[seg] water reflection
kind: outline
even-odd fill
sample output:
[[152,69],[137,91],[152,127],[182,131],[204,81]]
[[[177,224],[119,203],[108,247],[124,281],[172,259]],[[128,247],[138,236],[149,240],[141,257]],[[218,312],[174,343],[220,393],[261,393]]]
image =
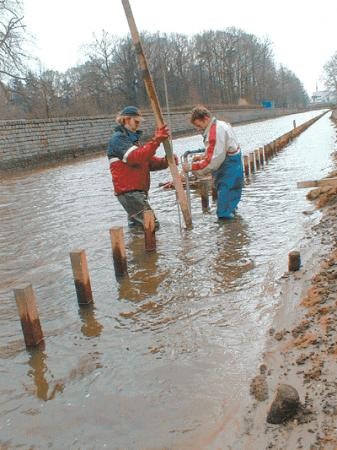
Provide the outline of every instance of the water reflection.
[[96,337],[100,336],[103,329],[103,325],[99,323],[95,316],[95,305],[82,305],[79,309],[79,315],[83,323],[81,330],[82,334],[87,337]]
[[217,277],[221,288],[221,282],[226,286],[230,285],[234,283],[236,284],[240,283],[239,278],[246,272],[253,268],[253,262],[249,259],[248,246],[250,241],[248,231],[248,226],[246,221],[241,216],[237,215],[234,220],[219,223],[219,228],[217,232],[215,244],[216,251],[213,262],[213,269],[212,274]]
[[30,355],[28,363],[31,368],[27,373],[28,376],[33,379],[36,389],[36,395],[40,400],[48,401],[54,399],[57,392],[62,393],[64,389],[64,384],[59,382],[56,383],[49,394],[49,384],[47,380],[46,376],[48,369],[46,362],[47,356],[45,352],[41,350],[28,350],[29,355]]
[[119,281],[119,300],[125,299],[135,302],[139,302],[149,296],[156,294],[159,286],[163,282],[167,275],[167,271],[161,273],[157,266],[158,260],[158,252],[153,252],[149,253],[145,251],[143,234],[141,232],[141,235],[133,234],[128,244],[128,275]]

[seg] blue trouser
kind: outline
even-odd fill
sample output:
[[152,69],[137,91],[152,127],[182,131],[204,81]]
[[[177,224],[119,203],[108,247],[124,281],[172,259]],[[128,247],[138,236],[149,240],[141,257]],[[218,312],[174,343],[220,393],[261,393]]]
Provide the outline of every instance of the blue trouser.
[[227,155],[225,160],[222,164],[219,169],[215,170],[212,174],[214,178],[214,184],[217,191],[217,214],[218,218],[231,218],[241,198],[244,178],[243,177],[243,169],[241,156],[241,152],[233,156]]

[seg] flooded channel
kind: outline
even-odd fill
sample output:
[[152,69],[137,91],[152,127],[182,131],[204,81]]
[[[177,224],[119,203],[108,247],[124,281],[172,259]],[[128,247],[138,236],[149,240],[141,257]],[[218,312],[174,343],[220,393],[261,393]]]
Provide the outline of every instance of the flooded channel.
[[[263,349],[265,336],[277,307],[279,290],[278,279],[287,269],[287,252],[299,246],[305,234],[319,217],[318,213],[304,214],[314,208],[305,198],[306,191],[296,188],[296,181],[319,178],[327,175],[332,166],[330,155],[334,148],[335,130],[327,114],[297,138],[246,184],[236,219],[223,225],[217,224],[214,204],[210,214],[202,214],[199,196],[192,194],[193,231],[180,230],[175,194],[157,186],[170,178],[168,170],[153,174],[150,201],[161,223],[157,236],[157,253],[145,255],[142,235],[125,229],[129,277],[119,282],[115,280],[108,229],[112,226],[126,225],[125,213],[112,194],[111,180],[106,157],[100,157],[52,168],[2,178],[0,184],[0,349],[1,365],[0,388],[0,444],[5,448],[101,449],[210,448],[219,432],[237,426],[238,418],[249,397],[249,381],[256,371]],[[14,287],[32,282],[37,299],[47,348],[40,352],[28,352],[25,348],[13,294]],[[298,126],[321,112],[315,111],[234,127],[244,153],[272,140],[291,129],[295,119]],[[86,250],[95,304],[93,309],[79,310],[72,275],[69,252],[80,247]],[[201,145],[200,135],[174,140],[174,151],[178,154]]]

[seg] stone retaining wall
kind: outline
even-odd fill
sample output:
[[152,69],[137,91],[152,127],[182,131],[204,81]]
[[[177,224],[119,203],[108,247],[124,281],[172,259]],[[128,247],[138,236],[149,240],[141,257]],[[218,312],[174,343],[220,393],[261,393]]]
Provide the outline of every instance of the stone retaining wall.
[[[104,150],[115,125],[114,116],[101,116],[97,117],[57,118],[45,120],[20,120],[0,121],[0,171],[13,170],[28,167],[44,166],[59,161],[96,153]],[[282,109],[255,109],[238,107],[226,110],[213,110],[216,116],[233,124],[275,117],[296,112]],[[188,110],[170,113],[170,123],[175,136],[194,132],[188,120]],[[152,114],[144,114],[146,119],[145,125],[151,134],[155,123]]]

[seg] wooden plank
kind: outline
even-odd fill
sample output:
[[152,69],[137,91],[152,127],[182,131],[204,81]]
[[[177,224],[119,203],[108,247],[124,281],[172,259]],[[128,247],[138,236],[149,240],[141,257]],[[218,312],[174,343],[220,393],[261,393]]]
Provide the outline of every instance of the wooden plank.
[[297,182],[297,187],[300,188],[320,187],[321,186],[331,186],[333,187],[337,185],[337,177],[332,177],[334,178],[327,178],[319,180],[312,180]]

